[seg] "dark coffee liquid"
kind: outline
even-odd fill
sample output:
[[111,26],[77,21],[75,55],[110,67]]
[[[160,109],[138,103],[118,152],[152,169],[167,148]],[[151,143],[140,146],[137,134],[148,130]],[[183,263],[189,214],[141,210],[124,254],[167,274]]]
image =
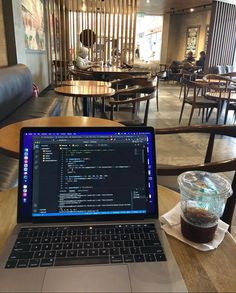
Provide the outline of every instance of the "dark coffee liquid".
[[183,236],[192,241],[199,243],[206,243],[210,241],[214,238],[214,236],[217,226],[217,217],[213,214],[205,210],[196,208],[188,208],[186,212],[184,212],[184,217],[185,218],[181,217],[181,231],[183,235]]

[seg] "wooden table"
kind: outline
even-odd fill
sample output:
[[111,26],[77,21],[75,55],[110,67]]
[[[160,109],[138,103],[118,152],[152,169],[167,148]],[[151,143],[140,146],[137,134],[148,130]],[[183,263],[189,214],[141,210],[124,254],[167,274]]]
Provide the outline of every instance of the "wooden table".
[[89,116],[88,102],[88,98],[109,97],[113,96],[115,94],[115,90],[106,86],[91,86],[85,85],[83,86],[65,86],[57,87],[54,89],[55,93],[66,96],[77,97],[82,97],[83,99],[83,116]]
[[104,81],[88,80],[66,80],[62,81],[63,86],[64,85],[71,86],[90,86],[88,87],[95,86],[100,86],[111,87],[111,83],[109,82]]
[[[228,232],[224,240],[216,250],[207,252],[201,252],[187,245],[172,237],[167,235],[168,240],[172,249],[174,255],[182,273],[186,285],[189,292],[235,292],[236,288],[236,243]],[[0,193],[0,252],[7,238],[12,231],[16,223],[16,189],[11,189]],[[159,210],[161,215],[171,209],[179,200],[179,195],[175,192],[161,186],[159,186]]]
[[92,68],[92,71],[96,73],[97,74],[103,74],[116,75],[117,78],[119,78],[119,73],[127,73],[132,75],[149,74],[150,72],[150,70],[139,68],[133,68],[129,69],[121,68],[114,66],[110,67],[98,67]]
[[46,126],[51,127],[55,126],[68,127],[78,126],[76,127],[95,126],[124,126],[117,122],[105,119],[96,118],[90,117],[76,117],[49,117],[39,118],[21,121],[16,123],[10,124],[0,129],[0,150],[8,155],[13,157],[18,158],[19,151],[19,147],[20,129],[23,127],[37,127]]

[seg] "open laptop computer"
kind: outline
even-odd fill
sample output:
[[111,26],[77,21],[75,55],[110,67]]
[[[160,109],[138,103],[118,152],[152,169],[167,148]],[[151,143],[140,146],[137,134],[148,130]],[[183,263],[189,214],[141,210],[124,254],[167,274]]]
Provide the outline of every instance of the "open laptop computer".
[[7,244],[4,252],[0,259],[0,292],[27,292],[166,292],[187,291],[178,267],[171,252],[164,234],[160,229],[158,218],[158,212],[155,151],[155,138],[153,129],[148,127],[126,127],[62,128],[34,128],[21,129],[18,198],[17,225]]

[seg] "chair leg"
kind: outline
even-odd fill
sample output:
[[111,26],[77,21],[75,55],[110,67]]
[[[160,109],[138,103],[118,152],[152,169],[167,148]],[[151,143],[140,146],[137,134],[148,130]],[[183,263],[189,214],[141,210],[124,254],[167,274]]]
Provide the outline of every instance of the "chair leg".
[[105,111],[105,99],[106,98],[102,97],[102,112],[104,115]]
[[183,101],[181,109],[181,111],[179,119],[179,124],[180,124],[182,117],[183,112],[185,104],[185,102]]
[[209,112],[209,108],[207,111],[206,120],[206,122],[208,122],[213,110],[213,108],[211,108]]
[[228,115],[229,108],[229,104],[227,103],[225,111],[224,124],[226,124]]
[[205,110],[205,108],[202,108],[202,124],[204,122]]
[[159,99],[158,86],[156,89],[156,101],[157,113],[159,110]]
[[221,111],[221,109],[220,111],[221,106],[220,104],[217,108],[216,122],[216,124],[218,124]]
[[179,94],[179,99],[181,99],[183,88],[183,84],[181,84],[180,95]]
[[93,98],[92,103],[92,116],[95,117],[95,106],[96,98]]
[[194,107],[192,107],[189,120],[188,125],[189,126],[190,126],[193,114],[194,110]]

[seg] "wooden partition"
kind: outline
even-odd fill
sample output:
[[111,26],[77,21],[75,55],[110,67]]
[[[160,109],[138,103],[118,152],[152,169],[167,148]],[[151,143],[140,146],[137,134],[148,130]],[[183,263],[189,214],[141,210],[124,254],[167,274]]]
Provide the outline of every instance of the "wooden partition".
[[56,82],[65,79],[67,74],[66,68],[71,64],[75,64],[77,57],[79,48],[82,46],[89,48],[89,59],[93,61],[101,61],[105,64],[119,65],[125,62],[130,63],[134,62],[135,41],[136,33],[136,22],[137,0],[49,0],[47,10],[48,16],[49,46],[50,60],[54,68],[52,72],[52,79]]
[[234,56],[235,52],[236,36],[236,5],[231,1],[213,1],[212,6],[212,12],[210,26],[206,61],[205,68],[207,71],[210,67],[218,65],[233,65]]

